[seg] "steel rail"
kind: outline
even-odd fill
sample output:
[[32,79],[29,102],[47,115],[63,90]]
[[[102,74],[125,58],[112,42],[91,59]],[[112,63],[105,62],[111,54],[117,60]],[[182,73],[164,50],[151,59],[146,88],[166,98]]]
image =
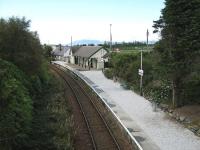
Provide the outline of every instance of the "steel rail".
[[[88,98],[95,109],[102,120],[103,122],[106,127],[106,128],[108,131],[113,140],[116,145],[118,150],[120,150],[121,149],[118,143],[111,130],[110,129],[109,125],[107,123],[104,118],[101,114],[99,110],[91,99],[91,98],[80,84],[81,83],[79,83],[71,76],[69,76],[81,89],[84,95]],[[65,73],[66,73],[66,70],[60,69]]]
[[77,83],[82,90],[85,96],[88,97],[93,106],[98,113],[98,114],[101,118],[105,125],[110,135],[113,139],[119,150],[120,148],[120,147],[116,139],[112,133],[112,131],[111,131],[109,126],[102,115],[101,114],[99,110],[91,99],[90,95],[89,97],[87,93],[81,85],[80,87],[80,83],[79,85],[76,80],[72,77],[71,77],[74,81],[75,82]]
[[[92,105],[101,119],[107,130],[110,136],[115,144],[115,145],[117,148],[119,150],[121,149],[118,143],[111,130],[109,126],[101,114],[99,110],[94,103],[91,98],[80,84],[80,83],[77,82],[72,76],[68,75],[68,77],[70,77],[80,88],[83,94],[87,97],[89,101]],[[61,68],[59,68],[62,72],[66,74],[66,70],[65,70]],[[69,83],[68,80],[67,82]]]
[[122,122],[119,118],[109,106],[104,100],[104,98],[98,93],[97,92],[94,88],[95,87],[90,86],[90,83],[83,78],[78,71],[72,68],[67,66],[62,66],[64,65],[55,62],[55,63],[53,61],[53,64],[55,64],[61,67],[64,69],[66,69],[70,71],[75,75],[85,82],[96,94],[97,95],[98,95],[106,106],[116,119],[122,127],[127,135],[130,139],[132,141],[130,141],[134,146],[136,149],[140,150],[144,150],[143,148],[136,139],[130,132]]
[[[80,102],[79,101],[77,96],[72,87],[69,83],[64,77],[57,69],[59,69],[57,67],[55,68],[51,66],[51,67],[55,72],[56,70],[56,72],[65,82],[70,88],[75,98],[79,105],[80,109],[85,121],[89,134],[91,138],[92,144],[94,150],[97,150],[96,144],[94,138],[94,137],[92,133],[91,128],[90,128],[88,120],[83,110],[83,108]],[[60,70],[61,72],[61,69]]]

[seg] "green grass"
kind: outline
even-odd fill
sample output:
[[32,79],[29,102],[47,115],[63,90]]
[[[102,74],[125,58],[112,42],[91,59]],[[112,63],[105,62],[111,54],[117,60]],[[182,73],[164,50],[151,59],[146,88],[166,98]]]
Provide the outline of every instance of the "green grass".
[[[131,53],[140,53],[141,51],[142,50],[137,50],[133,49],[129,50],[124,49],[119,52],[124,53],[128,53],[126,54]],[[143,52],[150,52],[153,51],[148,49],[147,51],[147,49],[143,49]]]
[[121,53],[140,53],[142,49],[144,53],[145,52],[151,52],[153,50],[153,46],[148,46],[150,47],[127,47],[121,48]]

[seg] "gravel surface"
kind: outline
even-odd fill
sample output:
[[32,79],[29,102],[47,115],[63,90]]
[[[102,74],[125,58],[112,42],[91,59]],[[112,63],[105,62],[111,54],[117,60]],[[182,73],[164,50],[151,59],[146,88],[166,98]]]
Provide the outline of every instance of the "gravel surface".
[[116,83],[109,79],[105,78],[101,71],[82,71],[81,73],[86,76],[90,79],[106,92],[117,104],[121,106],[124,111],[137,123],[152,140],[154,142],[163,150],[200,150],[200,138],[196,136],[190,131],[182,126],[182,125],[171,119],[163,112],[159,110],[155,112],[153,111],[151,103],[142,97],[129,90],[126,90],[121,87],[119,83]]

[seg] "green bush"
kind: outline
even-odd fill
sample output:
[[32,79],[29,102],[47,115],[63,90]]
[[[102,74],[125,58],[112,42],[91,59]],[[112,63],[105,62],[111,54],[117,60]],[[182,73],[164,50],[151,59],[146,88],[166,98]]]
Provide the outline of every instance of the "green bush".
[[200,104],[200,78],[199,73],[195,72],[191,73],[184,81],[183,88],[183,92],[181,92],[185,94],[182,96],[186,98],[183,100],[184,104],[190,104],[195,103]]
[[[161,103],[159,102],[169,103],[172,94],[171,93],[171,86],[169,82],[163,78],[157,75],[158,74],[155,65],[155,58],[156,56],[151,52],[144,52],[143,55],[143,68],[144,72],[143,81],[143,91],[145,96],[155,101]],[[135,91],[135,92],[139,93],[140,89],[140,77],[138,74],[138,70],[140,67],[140,53],[127,54],[125,54],[116,53],[111,55],[112,57],[111,61],[113,68],[111,68],[104,72],[105,76],[109,78],[111,75],[114,76],[118,77],[123,81],[122,86],[124,86]],[[111,71],[112,69],[112,73],[110,73]]]
[[[140,80],[140,76],[138,74],[138,70],[140,67],[140,53],[127,54],[125,53],[119,54],[121,53],[111,54],[112,58],[111,61],[113,68],[109,70],[112,70],[112,76],[116,76],[120,78],[125,82],[127,86],[131,87],[137,92],[139,89]],[[153,79],[153,68],[152,66],[153,60],[151,53],[144,53],[143,58],[144,58],[143,63],[144,76],[143,77],[143,85],[145,86],[149,84]],[[105,75],[110,74],[107,72],[105,72]]]
[[149,98],[157,103],[163,103],[170,104],[171,102],[172,95],[171,97],[172,90],[171,85],[169,81],[159,80],[154,80],[154,81],[150,83],[144,88],[145,96]]
[[111,61],[113,68],[113,74],[116,76],[121,77],[119,78],[125,79],[125,76],[124,78],[125,73],[132,62],[137,59],[137,55],[135,54],[124,54],[119,53],[111,55],[112,58]]
[[29,94],[29,91],[25,85],[28,85],[28,81],[26,77],[17,67],[10,63],[6,61],[0,60],[0,114],[0,136],[1,140],[0,145],[0,149],[9,149],[12,147],[19,147],[27,142],[29,133],[31,128],[32,114],[32,102],[31,98]]
[[112,79],[113,77],[113,70],[111,69],[106,69],[104,70],[104,74],[108,79]]
[[[0,19],[0,89],[0,150],[10,150],[14,149],[16,150],[27,149],[31,150],[40,149],[71,149],[72,142],[71,132],[72,132],[70,123],[71,119],[67,108],[67,104],[63,104],[65,101],[62,94],[62,103],[60,102],[60,98],[55,97],[56,94],[64,91],[54,84],[53,83],[54,79],[50,77],[48,64],[44,56],[44,54],[48,60],[51,49],[42,48],[37,33],[29,30],[30,22],[23,18],[12,17],[6,20],[4,19]],[[59,108],[55,112],[53,108],[49,109],[50,105],[55,106],[59,103]],[[62,91],[56,91],[58,89]]]
[[30,140],[28,144],[24,145],[24,149],[34,150],[36,149],[41,150],[45,149],[54,150],[59,150],[72,149],[73,143],[73,134],[74,136],[73,129],[73,123],[70,112],[68,103],[66,100],[66,94],[64,90],[63,83],[61,82],[56,82],[60,80],[54,77],[50,77],[50,81],[43,90],[43,94],[36,97],[34,101],[34,107],[32,128],[30,136]]

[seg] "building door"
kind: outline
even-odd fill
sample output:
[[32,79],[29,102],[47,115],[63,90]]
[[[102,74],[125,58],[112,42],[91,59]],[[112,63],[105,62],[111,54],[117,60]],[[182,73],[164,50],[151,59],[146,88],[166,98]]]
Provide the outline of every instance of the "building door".
[[96,70],[97,68],[97,61],[98,63],[97,59],[94,58],[95,66]]
[[78,58],[79,57],[75,56],[75,64],[78,64]]
[[91,68],[93,68],[93,58],[91,58],[90,65]]
[[91,68],[96,68],[97,70],[97,59],[95,58],[91,58]]

